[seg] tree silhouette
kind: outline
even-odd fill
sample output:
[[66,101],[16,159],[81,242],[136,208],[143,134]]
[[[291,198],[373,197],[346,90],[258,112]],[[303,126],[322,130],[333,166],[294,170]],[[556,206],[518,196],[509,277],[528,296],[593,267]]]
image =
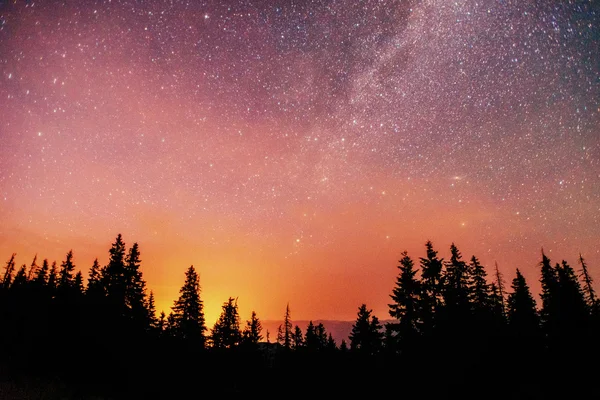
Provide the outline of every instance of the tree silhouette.
[[292,344],[292,336],[293,332],[289,302],[286,306],[286,309],[284,317],[283,330],[283,339],[282,344],[285,349],[290,349]]
[[423,326],[423,330],[427,333],[431,333],[436,325],[435,317],[440,310],[443,304],[442,291],[442,285],[443,259],[438,258],[438,252],[434,250],[431,241],[426,241],[426,258],[420,257],[421,277],[421,290],[420,313]]
[[102,280],[104,284],[106,294],[111,306],[118,315],[125,315],[127,281],[125,267],[125,245],[120,232],[109,250],[109,262],[102,271]]
[[593,312],[597,312],[597,299],[595,291],[593,287],[593,280],[588,270],[587,264],[583,258],[581,254],[579,254],[579,261],[581,268],[580,276],[583,280],[583,291],[585,300],[590,308]]
[[31,279],[34,284],[38,289],[46,285],[47,283],[49,271],[49,263],[47,259],[44,259],[41,268],[36,271],[35,276]]
[[15,259],[16,253],[13,253],[11,257],[6,263],[5,272],[2,283],[2,287],[7,288],[9,287],[12,281],[12,275],[15,268]]
[[61,264],[61,268],[59,272],[58,289],[62,291],[69,290],[74,285],[73,278],[73,273],[75,266],[73,263],[73,253],[71,249],[67,254],[65,260]]
[[139,246],[135,242],[130,249],[125,259],[125,268],[124,272],[125,284],[125,304],[129,315],[136,329],[143,329],[149,325],[152,318],[149,311],[146,296],[146,284],[143,278],[140,269],[141,264]]
[[419,316],[420,312],[419,307],[419,303],[421,291],[420,283],[415,277],[417,271],[413,267],[413,261],[408,255],[406,251],[403,251],[399,267],[400,273],[396,280],[396,284],[390,296],[394,302],[392,304],[388,304],[390,316],[397,319],[398,323],[391,325],[391,328],[396,331],[398,340],[401,344],[401,348],[407,348],[411,346],[419,333],[419,327],[420,321]]
[[366,304],[362,304],[359,309],[355,323],[353,324],[351,332],[349,336],[350,342],[350,349],[366,355],[373,355],[378,353],[382,347],[383,333],[381,332],[382,326],[376,316],[372,314],[372,310],[368,310]]
[[317,334],[312,319],[308,324],[306,329],[305,336],[305,346],[306,350],[310,352],[314,352],[319,350],[319,339]]
[[525,279],[521,272],[517,268],[516,275],[511,284],[512,292],[508,294],[507,305],[508,329],[509,336],[503,340],[508,340],[508,355],[511,361],[512,370],[518,373],[517,376],[526,374],[530,372],[529,363],[533,360],[539,359],[542,355],[543,345],[540,327],[540,319],[536,306],[536,302],[532,295]]
[[255,311],[252,311],[250,320],[246,321],[246,326],[243,332],[243,342],[248,345],[255,346],[262,340],[262,325]]
[[304,344],[304,341],[303,334],[301,329],[297,324],[294,328],[294,330],[292,338],[292,348],[295,350],[302,348]]
[[50,293],[54,294],[55,291],[57,287],[57,281],[58,277],[57,272],[57,268],[56,261],[53,261],[50,270],[48,277],[47,286],[50,292]]
[[474,311],[480,319],[482,313],[486,313],[489,309],[489,301],[490,287],[487,281],[487,274],[477,257],[473,255],[470,261],[469,267],[470,283],[469,281],[470,289],[469,294]]
[[513,280],[511,285],[512,291],[508,296],[507,302],[508,304],[508,320],[511,331],[517,336],[526,337],[537,337],[539,332],[539,316],[537,310],[536,302],[532,295],[529,287],[524,277],[521,273],[519,269],[516,269],[516,276]]
[[229,297],[228,301],[223,304],[221,314],[214,326],[212,330],[212,339],[213,347],[218,348],[224,348],[228,349],[236,347],[240,344],[242,338],[242,334],[240,330],[240,319],[238,311],[237,301],[231,297]]
[[205,321],[203,307],[203,302],[200,297],[200,288],[199,277],[192,264],[185,273],[185,280],[184,284],[180,290],[180,297],[174,302],[173,311],[173,321],[169,324],[169,328],[176,336],[188,341],[201,349],[205,347]]
[[87,283],[86,292],[88,299],[93,299],[93,301],[97,302],[99,297],[104,297],[104,288],[102,284],[101,277],[101,270],[97,257],[93,263],[93,264],[88,273],[88,279]]
[[27,275],[26,271],[27,267],[24,263],[18,270],[15,276],[11,286],[12,289],[22,289],[27,283]]
[[35,255],[30,266],[30,268],[27,276],[27,280],[29,281],[33,280],[33,278],[37,273],[39,267],[37,264],[37,254],[35,254]]
[[498,297],[500,301],[501,311],[502,315],[504,316],[506,312],[505,307],[506,309],[505,302],[505,294],[506,292],[503,278],[501,273],[499,270],[498,264],[499,263],[495,262],[495,285],[497,289]]

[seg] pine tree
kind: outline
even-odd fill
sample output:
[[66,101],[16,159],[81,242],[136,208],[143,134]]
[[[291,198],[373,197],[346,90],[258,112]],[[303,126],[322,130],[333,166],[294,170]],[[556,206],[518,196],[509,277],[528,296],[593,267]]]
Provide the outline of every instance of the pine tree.
[[319,341],[318,337],[316,333],[315,327],[312,320],[311,320],[307,326],[305,336],[305,346],[306,350],[311,351],[311,352],[318,351],[319,347]]
[[495,282],[490,284],[490,288],[489,303],[492,322],[495,328],[491,328],[497,330],[503,327],[506,323],[505,306],[501,293],[497,286]]
[[44,259],[41,267],[36,273],[34,278],[32,279],[37,288],[45,286],[47,283],[49,271],[49,266],[48,259]]
[[331,333],[329,333],[328,336],[326,345],[326,349],[331,352],[337,350],[337,346],[336,342]]
[[153,329],[157,327],[156,312],[155,301],[153,293],[153,291],[150,291],[147,302],[146,307],[149,321],[148,322],[149,328]]
[[424,331],[431,332],[436,326],[435,316],[440,309],[443,303],[442,292],[442,283],[443,259],[438,258],[438,252],[434,250],[431,241],[426,241],[426,258],[420,257],[421,277],[421,290],[420,313]]
[[460,252],[453,242],[450,249],[451,251],[451,259],[445,264],[446,268],[446,273],[444,277],[445,283],[445,301],[446,307],[458,314],[456,316],[464,318],[464,314],[468,312],[469,308],[469,297],[468,266],[463,260]]
[[281,324],[279,324],[277,330],[276,343],[283,346],[284,341],[285,341],[283,328]]
[[32,281],[34,276],[36,275],[39,267],[37,264],[37,254],[35,254],[35,255],[32,262],[30,266],[29,272],[27,276],[27,280],[30,281]]
[[413,261],[408,255],[406,251],[403,251],[399,267],[400,273],[396,280],[396,284],[390,296],[394,302],[392,304],[388,304],[390,316],[397,319],[398,323],[394,325],[398,335],[399,342],[406,342],[406,345],[418,335],[420,322],[419,317],[419,296],[421,292],[420,283],[415,277],[416,271],[413,267]]
[[585,300],[589,307],[593,312],[597,312],[597,299],[595,291],[593,287],[593,280],[591,276],[588,271],[587,265],[581,254],[579,256],[579,262],[581,266],[581,270],[580,275],[583,281],[583,287],[582,289],[584,294]]
[[495,282],[498,293],[499,301],[500,299],[501,311],[502,315],[504,316],[506,312],[505,307],[506,309],[505,302],[505,294],[506,292],[503,278],[501,273],[499,270],[498,264],[499,263],[495,262]]
[[303,334],[301,329],[297,324],[294,329],[294,332],[292,338],[292,349],[297,350],[303,347],[304,341]]
[[359,352],[366,355],[372,355],[378,353],[382,347],[383,335],[381,331],[382,327],[379,322],[378,318],[372,314],[372,310],[368,310],[366,304],[362,304],[359,308],[356,320],[352,327],[352,330],[349,336],[350,342],[350,348],[352,351]]
[[27,283],[27,275],[26,271],[27,267],[24,263],[19,269],[15,275],[14,279],[11,286],[11,289],[20,289],[24,288]]
[[170,312],[167,318],[164,331],[166,335],[166,336],[173,337],[178,337],[177,326],[177,321],[174,313]]
[[83,295],[85,291],[83,283],[83,276],[80,270],[75,275],[74,279],[73,280],[73,284],[74,294],[78,296],[82,296]]
[[65,261],[62,262],[60,272],[59,270],[58,285],[58,289],[63,291],[67,291],[74,286],[74,280],[73,273],[75,266],[73,263],[73,253],[71,249],[67,254]]
[[201,349],[205,347],[205,320],[203,308],[203,302],[200,297],[200,288],[199,277],[192,264],[185,273],[186,278],[184,284],[180,290],[180,296],[175,302],[172,308],[173,312],[173,326],[175,335],[197,345]]
[[48,277],[47,286],[51,293],[53,294],[56,289],[57,289],[58,283],[58,275],[56,261],[53,261],[50,270]]
[[532,359],[538,359],[541,355],[540,351],[543,349],[539,315],[536,306],[536,302],[532,295],[525,279],[517,268],[516,275],[511,284],[512,292],[508,295],[507,304],[508,330],[510,334],[508,342],[510,346],[508,349],[509,358],[512,360],[511,365],[513,370],[519,371],[523,374],[531,372],[528,366]]
[[293,331],[289,303],[286,306],[286,311],[284,316],[283,333],[283,340],[282,344],[285,349],[291,349]]
[[470,261],[469,268],[468,267],[470,281],[469,283],[470,287],[469,294],[472,306],[476,314],[485,313],[489,308],[489,296],[490,288],[486,278],[487,274],[477,257],[473,255]]
[[262,325],[260,321],[257,316],[255,311],[252,311],[251,318],[246,322],[246,326],[243,332],[243,342],[252,346],[256,346],[262,339]]
[[2,283],[2,287],[7,289],[10,285],[12,281],[12,275],[14,271],[15,267],[15,259],[16,253],[13,253],[11,257],[6,263],[5,272]]
[[93,263],[89,270],[86,291],[87,296],[95,301],[100,297],[104,296],[104,289],[102,283],[101,270],[97,257]]
[[323,323],[319,323],[315,328],[315,332],[317,339],[318,345],[318,349],[321,350],[325,349],[325,348],[327,344],[327,333]]
[[342,339],[340,346],[340,351],[345,352],[347,352],[349,349],[347,343],[345,339]]
[[541,284],[541,291],[540,295],[542,302],[540,316],[541,314],[541,322],[546,334],[551,334],[557,330],[559,323],[559,313],[560,305],[558,283],[558,275],[556,269],[551,266],[550,259],[546,256],[542,249],[541,276],[540,280]]
[[167,327],[166,315],[165,315],[164,311],[161,311],[161,312],[158,319],[157,325],[157,329],[159,333],[159,335],[162,335],[166,329]]
[[129,313],[135,325],[139,328],[144,328],[148,327],[151,318],[147,307],[146,290],[146,284],[142,276],[140,269],[141,264],[139,246],[135,242],[130,249],[125,259],[125,279],[126,283],[125,290],[125,303]]
[[516,269],[516,276],[513,280],[511,285],[512,291],[508,296],[508,320],[511,331],[518,336],[536,336],[539,329],[539,315],[536,307],[536,302],[532,295],[526,280],[519,270],[520,269]]
[[119,315],[125,315],[126,299],[126,294],[127,280],[125,266],[125,253],[126,249],[121,234],[118,234],[114,242],[109,250],[109,263],[102,270],[102,279],[106,294],[113,309]]
[[214,348],[224,348],[228,349],[236,347],[240,344],[242,336],[240,329],[240,320],[237,303],[237,300],[230,297],[222,306],[222,311],[218,320],[215,324],[212,330],[212,340]]
[[587,328],[589,321],[589,310],[580,284],[574,270],[564,259],[561,264],[556,266],[558,280],[559,300],[560,311],[559,311],[561,330],[570,335],[578,335],[583,330]]

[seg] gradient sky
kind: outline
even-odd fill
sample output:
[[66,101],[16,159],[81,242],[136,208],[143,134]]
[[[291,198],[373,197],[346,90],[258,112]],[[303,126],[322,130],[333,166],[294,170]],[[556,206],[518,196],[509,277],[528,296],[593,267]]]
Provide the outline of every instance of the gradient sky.
[[453,241],[466,259],[476,254],[490,273],[496,261],[509,284],[518,266],[534,291],[538,291],[540,248],[555,262],[565,259],[576,268],[579,252],[588,261],[592,274],[600,282],[600,10],[595,2],[482,0],[364,1],[16,1],[0,1],[0,260],[16,252],[18,264],[30,263],[34,255],[60,262],[71,248],[77,268],[87,271],[96,257],[106,265],[110,245],[121,232],[127,246],[139,242],[145,280],[156,296],[158,310],[169,311],[190,264],[199,270],[208,324],[211,328],[228,296],[238,297],[242,320],[254,309],[263,320],[282,318],[289,301],[293,319],[354,319],[362,302],[385,320],[402,250],[415,259],[424,255],[428,238],[446,259]]

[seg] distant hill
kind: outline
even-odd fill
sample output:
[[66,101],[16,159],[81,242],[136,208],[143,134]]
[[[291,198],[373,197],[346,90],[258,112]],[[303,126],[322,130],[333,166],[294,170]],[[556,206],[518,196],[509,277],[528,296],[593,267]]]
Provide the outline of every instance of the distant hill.
[[[313,320],[313,325],[317,325],[322,322],[328,335],[330,332],[339,347],[342,340],[345,340],[348,345],[349,343],[349,339],[348,337],[352,330],[352,327],[356,321],[324,320]],[[265,342],[268,329],[270,336],[270,342],[276,342],[277,332],[278,326],[283,324],[283,320],[267,320],[261,322],[263,329],[262,334]],[[292,320],[292,327],[298,326],[301,328],[303,335],[306,333],[306,329],[310,321],[308,320]],[[388,322],[392,322],[392,320],[384,320],[380,323],[384,325]]]

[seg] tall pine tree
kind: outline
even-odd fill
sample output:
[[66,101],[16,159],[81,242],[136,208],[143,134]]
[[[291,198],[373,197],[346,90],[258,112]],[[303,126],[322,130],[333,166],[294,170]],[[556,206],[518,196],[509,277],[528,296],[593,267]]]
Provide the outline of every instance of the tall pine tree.
[[173,314],[173,319],[169,327],[176,337],[182,338],[190,343],[196,348],[201,349],[205,347],[205,332],[206,330],[203,303],[200,296],[200,286],[199,277],[192,264],[185,273],[185,281],[180,290],[180,296],[174,303],[172,308]]

